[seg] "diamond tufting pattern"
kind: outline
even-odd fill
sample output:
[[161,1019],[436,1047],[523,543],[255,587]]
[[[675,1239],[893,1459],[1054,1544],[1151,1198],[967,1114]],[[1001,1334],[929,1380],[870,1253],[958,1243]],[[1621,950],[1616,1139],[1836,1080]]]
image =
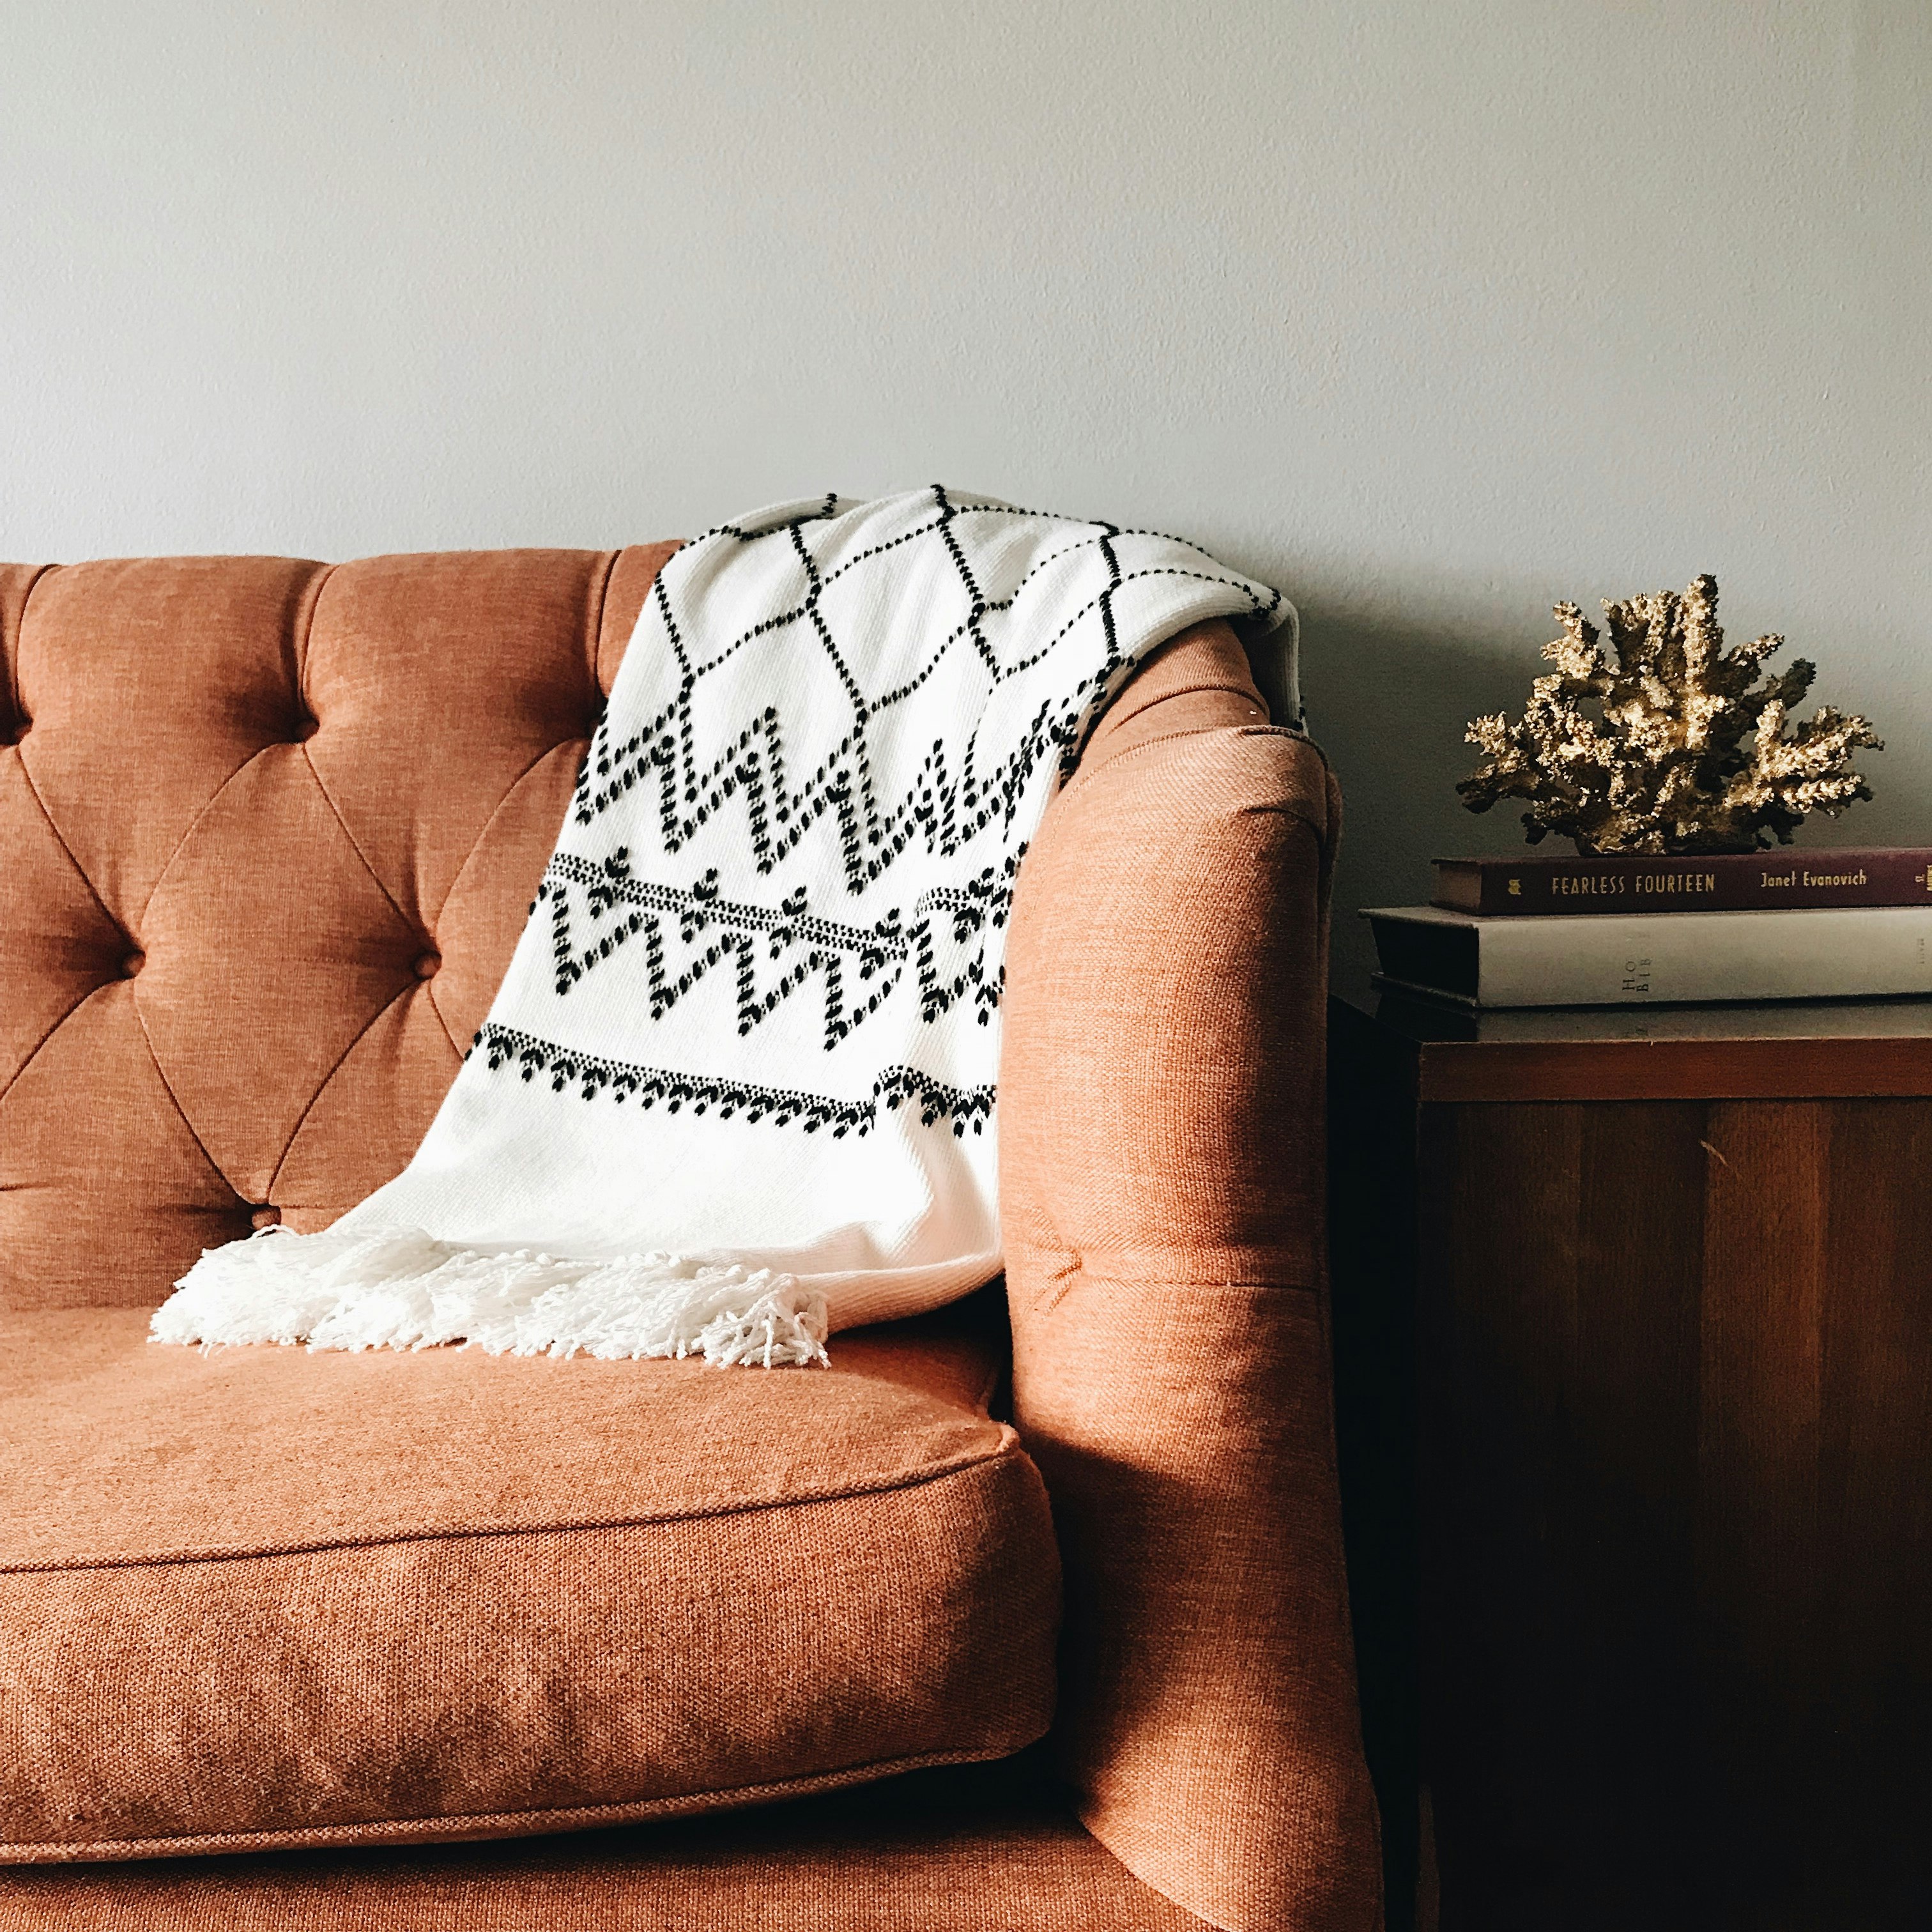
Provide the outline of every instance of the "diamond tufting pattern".
[[339,566],[268,558],[149,560],[0,569],[0,1310],[155,1304],[200,1250],[278,1220],[300,1230],[324,1226],[401,1168],[426,1128],[504,971],[567,804],[580,760],[647,590],[672,544],[613,552],[533,550],[384,557]]

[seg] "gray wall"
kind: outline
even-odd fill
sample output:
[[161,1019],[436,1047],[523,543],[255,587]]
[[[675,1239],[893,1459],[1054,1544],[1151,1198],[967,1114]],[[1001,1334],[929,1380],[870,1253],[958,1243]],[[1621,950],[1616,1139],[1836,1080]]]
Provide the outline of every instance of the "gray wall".
[[1880,799],[1840,823],[1840,836],[1932,840],[1924,642],[1932,596],[1927,324],[1932,10],[1920,0],[1532,0],[1062,4],[902,0],[635,5],[4,0],[0,82],[0,553],[23,557],[260,549],[334,556],[405,548],[620,542],[689,530],[741,508],[831,488],[863,494],[934,481],[1186,532],[1289,592],[1306,616],[1305,686],[1351,802],[1342,904],[1421,898],[1432,850],[1509,848],[1516,828],[1456,808],[1466,717],[1519,697],[1551,628],[1546,606],[1719,574],[1734,632],[1778,628],[1825,667],[1818,694],[1871,712],[1892,748],[1870,763]]

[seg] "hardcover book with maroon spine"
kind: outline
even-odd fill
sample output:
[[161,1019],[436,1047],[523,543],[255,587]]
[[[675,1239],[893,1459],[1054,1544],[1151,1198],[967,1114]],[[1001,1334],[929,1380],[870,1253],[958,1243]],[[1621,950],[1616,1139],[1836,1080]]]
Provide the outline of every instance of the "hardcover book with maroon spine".
[[1788,848],[1747,854],[1661,857],[1627,856],[1436,860],[1433,905],[1484,917],[1704,910],[1754,910],[1932,904],[1932,847],[1796,851]]

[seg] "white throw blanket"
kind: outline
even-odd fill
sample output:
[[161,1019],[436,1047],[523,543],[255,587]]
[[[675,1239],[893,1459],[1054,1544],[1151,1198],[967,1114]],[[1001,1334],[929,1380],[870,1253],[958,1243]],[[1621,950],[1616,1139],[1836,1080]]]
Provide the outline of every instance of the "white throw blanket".
[[1282,648],[1291,704],[1294,613],[1282,599],[1173,538],[1028,512],[936,488],[860,504],[836,498],[778,507],[706,532],[667,562],[639,620],[526,928],[488,1017],[418,1154],[404,1172],[323,1232],[266,1234],[203,1253],[152,1321],[162,1341],[409,1347],[464,1341],[491,1350],[630,1358],[700,1352],[713,1363],[821,1361],[829,1330],[922,1311],[982,1284],[1000,1267],[994,1124],[1005,929],[1016,870],[1048,801],[1106,703],[1148,651],[1192,623],[1221,615]]

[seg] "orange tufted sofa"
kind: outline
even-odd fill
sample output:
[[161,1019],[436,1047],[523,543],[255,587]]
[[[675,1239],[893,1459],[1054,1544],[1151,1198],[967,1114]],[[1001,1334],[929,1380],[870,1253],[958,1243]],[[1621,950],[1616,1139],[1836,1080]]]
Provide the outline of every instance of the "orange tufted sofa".
[[344,566],[247,557],[0,568],[0,1927],[56,1932],[699,1928],[1366,1932],[1381,1922],[1375,1813],[1358,1736],[1331,1443],[1318,1184],[1325,920],[1338,802],[1316,750],[1270,724],[1232,632],[1202,626],[1156,653],[1108,716],[1028,855],[1010,938],[1001,1107],[1006,1285],[931,1318],[834,1338],[831,1372],[715,1372],[694,1365],[154,1348],[145,1316],[199,1250],[273,1221],[322,1227],[402,1166],[430,1120],[506,965],[635,616],[669,544],[611,553],[530,551],[380,558]]

